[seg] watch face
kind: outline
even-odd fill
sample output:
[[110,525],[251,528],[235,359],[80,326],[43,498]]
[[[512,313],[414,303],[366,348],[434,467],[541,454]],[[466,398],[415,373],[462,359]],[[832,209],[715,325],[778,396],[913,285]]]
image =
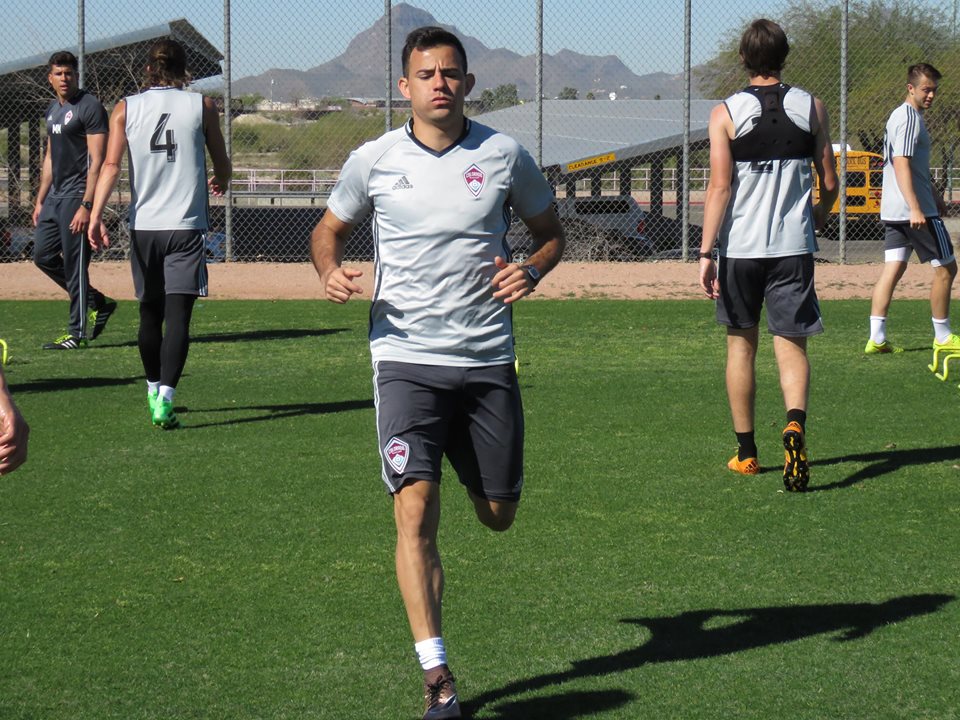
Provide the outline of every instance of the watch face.
[[538,283],[541,279],[541,275],[535,266],[529,265],[523,266],[525,271],[534,283]]

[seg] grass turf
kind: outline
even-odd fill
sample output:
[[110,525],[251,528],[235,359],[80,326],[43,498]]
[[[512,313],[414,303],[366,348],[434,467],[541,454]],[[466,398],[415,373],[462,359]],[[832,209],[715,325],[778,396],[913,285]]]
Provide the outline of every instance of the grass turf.
[[[495,536],[477,523],[463,492],[447,468],[440,542],[447,575],[444,634],[466,709],[477,719],[677,718],[952,718],[960,714],[960,442],[960,390],[929,373],[929,311],[924,302],[897,301],[891,319],[892,337],[909,351],[897,356],[862,357],[868,302],[824,302],[827,333],[810,342],[814,379],[808,423],[813,491],[802,495],[781,493],[779,434],[785,420],[768,336],[763,335],[758,363],[757,440],[765,473],[748,479],[724,469],[735,448],[723,383],[724,341],[707,302],[623,302],[594,300],[521,302],[515,313],[527,423],[526,488],[516,526]],[[0,302],[0,335],[10,343],[8,378],[32,429],[29,462],[0,483],[0,718],[418,718],[419,674],[393,573],[391,508],[379,481],[364,303],[206,301],[194,312],[194,346],[175,402],[185,429],[168,433],[150,428],[137,350],[135,305],[124,302],[101,339],[82,352],[39,351],[64,322],[66,303]]]

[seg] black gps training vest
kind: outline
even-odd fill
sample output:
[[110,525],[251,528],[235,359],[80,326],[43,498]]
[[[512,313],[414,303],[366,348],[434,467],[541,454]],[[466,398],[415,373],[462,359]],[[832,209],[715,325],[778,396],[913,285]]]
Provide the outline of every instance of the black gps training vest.
[[741,92],[753,94],[760,101],[761,113],[753,128],[745,134],[731,141],[731,150],[734,161],[747,162],[812,158],[815,146],[815,137],[813,133],[801,129],[790,120],[783,108],[783,99],[791,87],[782,83],[776,85],[764,86],[749,86]]

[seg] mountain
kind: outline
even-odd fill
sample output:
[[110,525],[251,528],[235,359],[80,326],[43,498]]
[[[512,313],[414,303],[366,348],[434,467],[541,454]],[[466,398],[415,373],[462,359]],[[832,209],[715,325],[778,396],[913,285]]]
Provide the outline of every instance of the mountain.
[[[386,15],[369,27],[354,37],[341,55],[327,62],[307,70],[271,69],[259,75],[242,78],[234,82],[233,95],[253,93],[271,97],[271,80],[273,97],[277,102],[305,98],[338,97],[386,97],[384,39],[386,35]],[[614,91],[622,99],[682,98],[682,76],[659,73],[637,76],[615,56],[589,56],[562,49],[554,55],[545,55],[543,65],[544,95],[554,98],[564,86],[577,89],[581,99],[592,91],[599,99]],[[400,53],[407,34],[414,29],[427,25],[440,25],[460,36],[467,53],[469,69],[478,79],[472,97],[478,98],[483,89],[511,83],[516,84],[520,98],[535,98],[536,57],[532,55],[524,56],[504,48],[489,48],[476,39],[459,32],[456,27],[441,24],[428,12],[404,3],[393,7],[392,59],[394,81],[400,74]],[[394,85],[394,97],[400,96]]]

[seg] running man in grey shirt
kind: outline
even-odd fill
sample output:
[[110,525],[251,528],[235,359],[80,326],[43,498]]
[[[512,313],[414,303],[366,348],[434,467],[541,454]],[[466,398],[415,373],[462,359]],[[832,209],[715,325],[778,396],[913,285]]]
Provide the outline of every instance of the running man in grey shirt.
[[[373,210],[377,261],[370,325],[376,413],[383,479],[393,500],[397,532],[396,573],[424,678],[425,720],[462,717],[441,631],[441,604],[444,580],[437,544],[441,458],[446,454],[472,501],[479,521],[494,531],[505,531],[513,524],[523,482],[523,416],[514,363],[511,304],[527,296],[559,260],[565,243],[549,186],[529,154],[513,140],[463,116],[464,99],[473,86],[464,48],[456,36],[436,26],[412,31],[403,50],[399,91],[411,101],[412,118],[405,126],[359,148],[348,159],[312,239],[312,257],[329,301],[342,304],[361,291],[358,269],[341,266],[344,243],[356,223]],[[505,236],[513,210],[530,229],[538,248],[522,265],[512,262]]]
[[34,263],[67,293],[70,298],[70,318],[66,334],[44,345],[44,349],[71,350],[80,348],[99,336],[117,305],[89,284],[90,250],[86,238],[95,187],[104,158],[108,129],[106,110],[96,97],[78,88],[77,59],[71,52],[57,52],[50,58],[48,79],[56,95],[46,112],[47,142],[40,183],[32,220],[36,228],[34,239]]

